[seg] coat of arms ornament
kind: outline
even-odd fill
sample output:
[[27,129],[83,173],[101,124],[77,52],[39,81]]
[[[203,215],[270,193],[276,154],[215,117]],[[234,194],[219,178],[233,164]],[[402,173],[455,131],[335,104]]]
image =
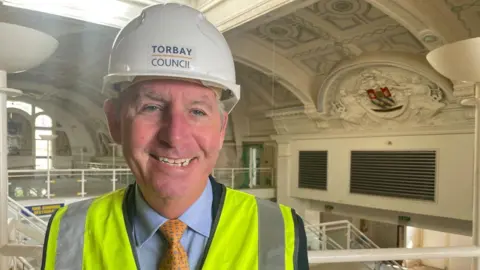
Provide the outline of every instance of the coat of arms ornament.
[[[336,100],[332,104],[333,112],[349,124],[364,126],[375,123],[385,125],[396,125],[405,122],[421,122],[427,121],[433,117],[438,111],[446,106],[443,102],[443,92],[438,86],[427,79],[407,71],[400,71],[393,69],[391,73],[388,71],[373,69],[363,71],[355,80],[350,80],[341,84]],[[390,121],[385,122],[385,120],[394,120]]]

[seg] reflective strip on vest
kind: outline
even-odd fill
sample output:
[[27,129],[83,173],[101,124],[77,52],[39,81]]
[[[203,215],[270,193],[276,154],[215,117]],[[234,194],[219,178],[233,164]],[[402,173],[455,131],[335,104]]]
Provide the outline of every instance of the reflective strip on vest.
[[[258,199],[251,195],[227,188],[224,201],[219,210],[221,214],[202,270],[231,269],[269,270],[277,269],[294,270],[295,246],[295,226],[290,208],[269,201]],[[121,190],[98,198],[78,202],[67,206],[59,210],[52,221],[48,237],[45,270],[59,270],[130,269],[136,269],[135,261],[125,225],[122,207],[125,190]]]
[[47,243],[48,243],[46,257],[45,270],[62,269],[72,269],[70,270],[82,269],[83,249],[85,226],[87,211],[94,199],[89,199],[68,205],[60,209],[55,215],[51,223],[50,230]]
[[258,262],[258,269],[266,270],[275,269],[285,269],[285,245],[284,222],[281,210],[278,205],[266,200],[257,199],[258,215],[258,243],[259,247]]
[[57,242],[57,254],[61,250],[62,256],[56,257],[55,269],[81,269],[82,267],[83,254],[84,240],[85,226],[88,210],[94,199],[88,199],[69,206],[61,219],[60,224],[59,236]]

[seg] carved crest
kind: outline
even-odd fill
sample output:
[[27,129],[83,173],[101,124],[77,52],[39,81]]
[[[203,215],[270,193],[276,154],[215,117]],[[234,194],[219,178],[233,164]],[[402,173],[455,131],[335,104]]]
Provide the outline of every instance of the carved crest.
[[370,89],[366,90],[372,104],[376,105],[376,107],[370,109],[376,112],[390,112],[400,110],[405,105],[401,104],[398,104],[387,87],[382,87],[379,89]]

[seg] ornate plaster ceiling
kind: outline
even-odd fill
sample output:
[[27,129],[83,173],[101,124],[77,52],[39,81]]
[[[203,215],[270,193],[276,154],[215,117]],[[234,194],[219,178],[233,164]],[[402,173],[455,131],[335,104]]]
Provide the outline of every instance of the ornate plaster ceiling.
[[[468,33],[468,37],[475,37],[480,36],[480,0],[444,0],[435,2],[435,3],[445,5],[455,16],[460,23]],[[438,2],[444,2],[442,3],[437,3]]]
[[366,52],[387,51],[394,51],[409,52],[419,54],[425,54],[427,50],[406,28],[370,4],[362,0],[331,0],[318,2],[270,22],[260,25],[254,29],[248,31],[248,36],[260,44],[275,50],[280,54],[293,62],[311,75],[327,75],[338,62],[346,58],[352,58]]

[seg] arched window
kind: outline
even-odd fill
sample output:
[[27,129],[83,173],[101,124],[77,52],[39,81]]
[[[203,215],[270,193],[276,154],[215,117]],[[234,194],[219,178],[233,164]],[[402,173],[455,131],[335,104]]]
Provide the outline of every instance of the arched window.
[[43,115],[38,115],[35,120],[35,126],[38,128],[52,128],[52,126],[53,126],[51,117],[50,117],[46,115],[42,114]]
[[35,123],[34,135],[35,151],[35,165],[36,169],[47,169],[49,163],[51,168],[51,164],[52,150],[54,141],[50,142],[50,143],[46,140],[42,139],[41,135],[53,135],[53,119],[45,113],[43,109],[39,107],[33,106],[32,104],[20,101],[8,100],[7,103],[7,108],[15,108],[23,111],[35,118],[33,122]]

